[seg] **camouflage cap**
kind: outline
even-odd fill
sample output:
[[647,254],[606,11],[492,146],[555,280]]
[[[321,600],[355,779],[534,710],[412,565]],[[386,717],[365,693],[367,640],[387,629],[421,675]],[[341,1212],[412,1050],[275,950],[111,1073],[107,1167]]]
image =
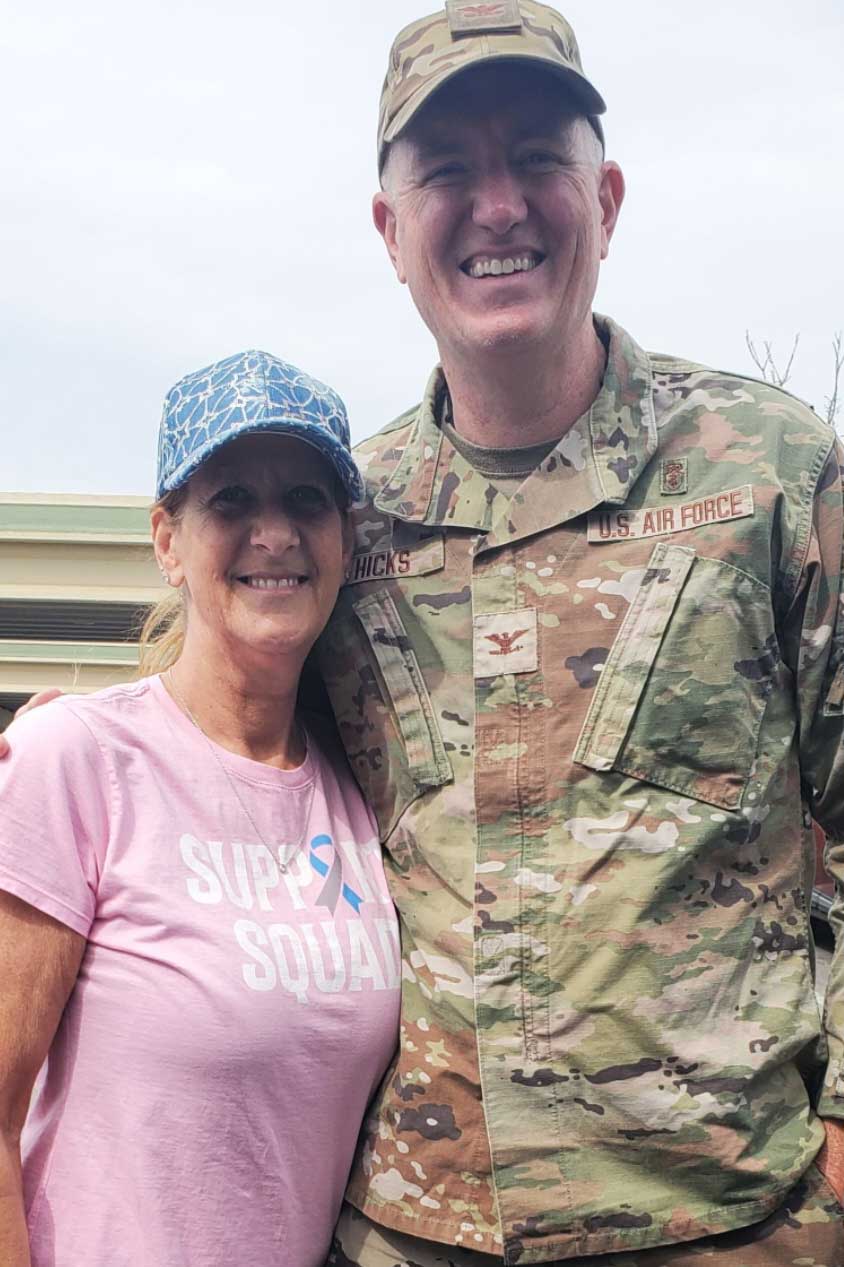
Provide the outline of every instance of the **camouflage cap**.
[[420,108],[444,83],[468,68],[494,60],[533,61],[559,77],[575,103],[585,116],[595,116],[607,110],[603,99],[584,74],[577,42],[571,26],[557,11],[534,0],[448,0],[444,10],[417,20],[404,28],[394,40],[381,97],[378,130],[378,153],[379,171],[383,165],[387,146],[403,131]]

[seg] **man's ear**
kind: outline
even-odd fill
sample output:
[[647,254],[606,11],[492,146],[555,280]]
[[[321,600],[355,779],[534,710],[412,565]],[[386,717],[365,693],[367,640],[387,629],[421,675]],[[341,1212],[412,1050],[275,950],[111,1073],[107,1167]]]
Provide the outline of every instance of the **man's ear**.
[[154,506],[150,513],[151,529],[155,556],[158,567],[167,577],[168,584],[177,588],[183,584],[185,578],[178,551],[176,537],[177,522],[163,506]]
[[386,246],[391,261],[399,281],[405,285],[407,280],[402,266],[398,243],[397,220],[392,198],[385,190],[380,190],[373,196],[372,209],[373,221]]
[[606,259],[609,252],[609,245],[614,232],[625,195],[625,180],[621,169],[618,164],[612,161],[605,161],[601,166],[599,189],[599,199],[602,211],[601,226],[601,260]]

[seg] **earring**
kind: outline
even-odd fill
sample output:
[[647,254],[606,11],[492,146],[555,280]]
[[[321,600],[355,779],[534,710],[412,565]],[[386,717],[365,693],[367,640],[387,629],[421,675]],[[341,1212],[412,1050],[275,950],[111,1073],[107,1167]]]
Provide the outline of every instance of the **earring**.
[[162,578],[167,585],[171,584],[170,574],[161,566],[159,570]]

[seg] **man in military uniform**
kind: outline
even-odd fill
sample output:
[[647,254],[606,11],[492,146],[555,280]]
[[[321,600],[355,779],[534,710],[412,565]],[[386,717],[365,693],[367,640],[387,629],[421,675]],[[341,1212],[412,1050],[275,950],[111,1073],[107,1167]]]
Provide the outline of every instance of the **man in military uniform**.
[[436,339],[441,360],[418,405],[359,448],[371,500],[358,514],[355,562],[323,644],[322,668],[348,754],[379,821],[402,925],[404,974],[401,1048],[367,1121],[331,1259],[337,1267],[454,1267],[580,1261],[627,1267],[841,1266],[844,1261],[844,958],[835,959],[824,1020],[815,1006],[809,909],[813,816],[830,833],[829,866],[844,878],[844,629],[840,614],[842,515],[841,455],[831,430],[794,398],[763,384],[641,349],[620,326],[591,312],[600,262],[607,254],[625,191],[620,169],[603,157],[602,98],[584,74],[574,34],[560,14],[532,0],[454,1],[396,37],[382,96],[375,220],[395,268]]

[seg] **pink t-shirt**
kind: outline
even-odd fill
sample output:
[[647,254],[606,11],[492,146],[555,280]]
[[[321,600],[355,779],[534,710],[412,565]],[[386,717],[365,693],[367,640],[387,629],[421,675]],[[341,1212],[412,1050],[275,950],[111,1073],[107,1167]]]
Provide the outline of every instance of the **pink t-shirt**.
[[[33,1267],[323,1267],[363,1114],[397,1041],[400,968],[397,923],[389,900],[374,824],[341,757],[329,760],[310,737],[306,764],[289,773],[213,748],[176,706],[157,677],[85,697],[65,698],[14,723],[11,759],[0,764],[0,886],[88,938],[80,974],[36,1089],[22,1144]],[[218,762],[225,765],[264,841],[260,841]]]

